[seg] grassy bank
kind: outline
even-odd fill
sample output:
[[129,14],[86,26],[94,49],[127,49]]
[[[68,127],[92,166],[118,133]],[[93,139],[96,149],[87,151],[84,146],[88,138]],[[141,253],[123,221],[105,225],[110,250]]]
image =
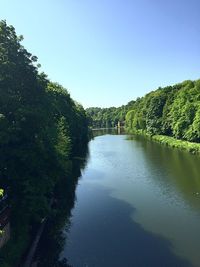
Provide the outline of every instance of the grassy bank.
[[148,134],[144,131],[139,130],[137,131],[130,130],[132,131],[127,130],[129,131],[126,132],[133,134],[141,135],[144,136],[149,139],[165,145],[170,147],[188,151],[189,152],[195,154],[200,154],[200,143],[189,142],[187,141],[176,139],[175,138],[163,135],[152,135]]

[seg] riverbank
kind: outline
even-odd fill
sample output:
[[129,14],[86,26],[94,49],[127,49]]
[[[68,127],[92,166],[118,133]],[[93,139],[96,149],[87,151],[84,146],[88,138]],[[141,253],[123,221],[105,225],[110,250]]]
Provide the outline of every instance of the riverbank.
[[[67,238],[60,255],[67,258],[70,265],[78,267],[85,265],[98,267],[123,266],[138,266],[142,267],[151,266],[157,267],[162,266],[176,266],[186,267],[193,266],[199,266],[200,258],[199,252],[200,242],[198,235],[200,228],[199,220],[200,212],[199,194],[200,190],[199,172],[200,174],[199,157],[192,154],[162,146],[143,137],[122,135],[114,135],[107,133],[94,139],[89,146],[89,158],[78,184],[76,192],[76,200],[70,221],[69,231],[66,232]],[[43,247],[46,249],[48,239]],[[190,249],[187,248],[190,243]],[[47,255],[52,254],[50,251]]]
[[151,135],[146,133],[146,132],[138,130],[136,131],[131,131],[127,130],[127,133],[132,134],[140,135],[145,137],[151,140],[162,144],[170,147],[188,151],[189,152],[195,154],[200,154],[200,143],[196,143],[182,140],[176,139],[175,138],[163,135]]

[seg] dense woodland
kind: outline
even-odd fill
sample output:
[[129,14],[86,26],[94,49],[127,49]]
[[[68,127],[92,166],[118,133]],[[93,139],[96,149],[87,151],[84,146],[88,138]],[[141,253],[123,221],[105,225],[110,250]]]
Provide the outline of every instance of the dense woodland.
[[125,119],[125,127],[130,132],[138,132],[147,134],[152,136],[155,135],[163,135],[173,137],[182,140],[199,143],[200,141],[200,80],[192,81],[188,80],[181,83],[163,88],[158,88],[157,90],[153,91],[142,97],[130,102],[126,105],[118,108],[88,108],[86,111],[90,119],[90,125],[94,128],[112,127],[117,126],[117,122],[119,121],[123,122]]
[[177,139],[200,143],[200,80],[192,81],[189,80],[173,86],[169,86],[164,88],[160,88],[155,91],[151,92],[143,97],[136,100],[131,109],[126,116],[126,126],[129,131],[138,131],[138,130],[151,135],[164,135],[173,137]]
[[116,127],[119,121],[124,123],[127,112],[130,110],[134,103],[134,101],[130,101],[127,105],[123,105],[119,107],[102,108],[96,107],[87,108],[86,111],[87,114],[89,119],[89,125],[93,128],[109,128]]
[[[82,106],[75,102],[70,96],[67,90],[60,85],[56,83],[49,81],[45,74],[39,72],[39,66],[37,63],[37,57],[28,52],[21,44],[23,37],[17,36],[14,27],[9,25],[4,21],[0,21],[0,152],[0,188],[8,190],[9,200],[9,204],[11,208],[11,239],[5,247],[1,250],[0,261],[0,266],[14,266],[20,259],[21,255],[25,250],[30,241],[31,234],[42,219],[52,212],[51,204],[53,199],[57,201],[61,195],[59,192],[63,190],[63,183],[68,188],[74,189],[75,182],[72,178],[73,164],[73,158],[79,156],[79,150],[88,142],[88,122],[86,114]],[[71,198],[70,193],[70,189],[68,189],[69,194],[68,198]]]

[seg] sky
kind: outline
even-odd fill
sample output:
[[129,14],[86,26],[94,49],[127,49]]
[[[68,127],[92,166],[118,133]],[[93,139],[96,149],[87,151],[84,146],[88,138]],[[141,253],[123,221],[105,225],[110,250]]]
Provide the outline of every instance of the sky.
[[0,19],[5,19],[9,25],[13,25],[18,35],[24,35],[23,44],[27,50],[38,57],[38,62],[42,65],[41,70],[47,74],[50,80],[58,83],[67,88],[73,98],[85,107],[97,106],[102,107],[119,106],[124,104],[162,86],[172,85],[190,79],[200,79],[200,0],[194,0],[0,0]]

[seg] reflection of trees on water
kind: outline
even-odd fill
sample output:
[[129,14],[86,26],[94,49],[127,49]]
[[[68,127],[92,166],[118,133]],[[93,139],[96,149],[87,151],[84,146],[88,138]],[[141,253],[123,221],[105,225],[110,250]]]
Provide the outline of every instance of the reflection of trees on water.
[[[200,205],[199,197],[200,189],[200,181],[199,176],[200,170],[199,159],[199,155],[194,155],[186,151],[181,151],[181,150],[165,146],[154,141],[151,141],[142,136],[134,136],[129,136],[130,141],[132,139],[139,142],[144,151],[143,156],[152,167],[151,170],[160,170],[167,179],[159,179],[160,176],[156,175],[152,175],[152,179],[160,183],[170,184],[171,188],[173,188],[183,196],[183,198],[189,205],[199,211]],[[164,187],[167,188],[167,185]]]
[[55,200],[53,205],[51,214],[48,220],[39,244],[38,248],[36,252],[35,259],[38,263],[38,267],[73,267],[68,263],[67,259],[61,259],[60,256],[66,241],[66,234],[70,227],[70,223],[71,211],[74,206],[75,200],[75,192],[78,180],[81,175],[81,171],[85,166],[87,162],[88,154],[88,147],[82,147],[82,151],[77,151],[77,157],[73,160],[72,165],[71,172],[64,176],[60,183],[57,186],[55,190]]

